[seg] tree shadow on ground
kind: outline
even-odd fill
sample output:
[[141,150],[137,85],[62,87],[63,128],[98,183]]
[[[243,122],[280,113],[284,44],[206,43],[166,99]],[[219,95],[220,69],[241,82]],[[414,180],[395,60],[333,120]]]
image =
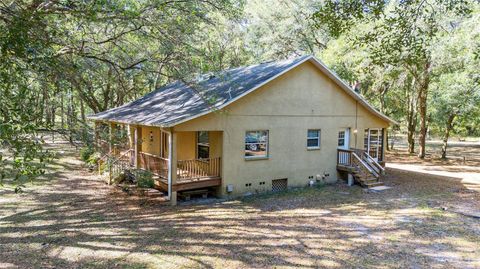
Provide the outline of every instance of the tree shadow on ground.
[[478,258],[479,224],[466,217],[438,209],[446,202],[474,199],[480,200],[477,193],[464,193],[465,188],[459,180],[388,169],[385,181],[392,189],[379,193],[366,192],[358,187],[349,187],[344,184],[290,191],[285,193],[261,195],[253,198],[208,204],[171,207],[153,202],[145,203],[146,197],[131,196],[104,184],[101,180],[73,165],[72,169],[58,172],[57,179],[15,201],[5,203],[0,220],[0,263],[23,268],[41,267],[46,268],[138,268],[149,267],[176,268],[181,266],[209,268],[240,267],[303,267],[307,268],[328,267],[354,268],[363,267],[418,267],[431,266],[474,267],[480,264]]

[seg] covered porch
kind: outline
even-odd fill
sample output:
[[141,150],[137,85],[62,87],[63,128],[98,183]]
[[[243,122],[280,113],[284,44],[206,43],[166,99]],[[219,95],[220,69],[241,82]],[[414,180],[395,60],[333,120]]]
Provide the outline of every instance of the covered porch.
[[[110,153],[115,155],[117,159],[128,163],[129,167],[146,170],[152,172],[155,183],[155,188],[167,193],[173,205],[177,201],[177,192],[182,192],[201,189],[209,190],[213,192],[221,185],[221,178],[223,131],[190,131],[178,132],[171,128],[166,129],[159,127],[135,125],[110,124],[110,134],[114,142],[116,134],[124,132],[123,137],[128,139],[128,145],[113,142],[110,149]],[[100,141],[99,145],[105,149],[105,144]]]

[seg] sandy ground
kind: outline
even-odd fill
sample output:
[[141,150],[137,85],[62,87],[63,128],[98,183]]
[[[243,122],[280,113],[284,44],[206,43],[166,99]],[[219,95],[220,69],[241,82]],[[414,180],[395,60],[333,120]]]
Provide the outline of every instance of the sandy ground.
[[105,184],[95,175],[85,170],[73,151],[64,145],[54,145],[63,149],[59,159],[51,167],[52,176],[27,188],[23,194],[14,194],[9,188],[0,190],[0,268],[273,268],[480,268],[480,219],[469,216],[480,210],[480,194],[453,170],[445,171],[457,176],[433,173],[429,168],[439,166],[463,172],[468,167],[468,173],[478,174],[475,162],[480,161],[472,157],[464,169],[455,160],[451,164],[428,166],[401,151],[388,156],[395,161],[388,169],[385,184],[393,188],[380,193],[367,192],[358,187],[348,187],[343,184],[289,191],[285,193],[263,195],[246,199],[199,205],[166,206],[144,197],[130,196]]
[[427,156],[425,160],[421,160],[414,155],[406,152],[407,148],[405,144],[400,144],[396,150],[389,153],[387,167],[395,169],[410,171],[431,175],[435,175],[458,180],[468,188],[480,191],[480,142],[453,142],[449,143],[447,159],[441,159],[441,141],[430,141],[427,148],[428,152]]

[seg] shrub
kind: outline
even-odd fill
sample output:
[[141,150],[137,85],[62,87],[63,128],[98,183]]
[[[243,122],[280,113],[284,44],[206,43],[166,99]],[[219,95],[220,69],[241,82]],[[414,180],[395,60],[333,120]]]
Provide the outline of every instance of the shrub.
[[136,173],[137,186],[143,188],[153,188],[154,186],[154,182],[152,173],[148,171],[140,170]]
[[80,156],[83,161],[87,163],[92,154],[94,153],[94,149],[92,147],[88,146],[84,147],[80,150]]
[[91,154],[86,162],[88,163],[86,164],[93,165],[97,165],[98,161],[101,157],[100,153],[96,152],[92,153],[94,154]]

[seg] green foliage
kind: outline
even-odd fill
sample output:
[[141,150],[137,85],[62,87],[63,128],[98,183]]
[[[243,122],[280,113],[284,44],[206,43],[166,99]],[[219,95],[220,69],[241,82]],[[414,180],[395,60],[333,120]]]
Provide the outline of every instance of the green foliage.
[[434,69],[434,77],[432,83],[433,91],[431,100],[431,126],[437,133],[444,132],[447,127],[447,121],[452,116],[454,120],[452,128],[457,133],[465,135],[471,135],[478,134],[478,127],[476,132],[472,132],[471,126],[465,123],[473,123],[480,110],[480,75],[478,71],[478,66],[480,66],[480,59],[476,57],[477,45],[480,44],[480,30],[477,26],[480,19],[480,12],[475,12],[471,17],[459,23],[449,32],[444,34],[439,40],[433,52],[433,58],[437,64]]
[[92,166],[96,166],[97,165],[99,160],[100,160],[101,156],[99,152],[94,152],[96,153],[91,154],[87,161],[87,165],[88,164]]
[[149,171],[143,170],[138,170],[137,172],[136,170],[135,177],[137,182],[137,186],[143,188],[153,188],[154,186],[153,174]]
[[93,148],[89,146],[85,146],[87,147],[83,147],[80,151],[80,157],[84,162],[88,162],[90,158],[94,153],[95,152]]
[[[444,122],[448,116],[445,110],[457,110],[456,101],[460,104],[475,104],[476,100],[472,94],[472,83],[475,79],[470,67],[473,59],[478,53],[478,33],[470,35],[466,38],[459,38],[458,26],[462,25],[466,32],[478,28],[478,4],[473,1],[439,1],[435,0],[419,1],[356,1],[348,0],[338,1],[328,0],[323,3],[312,17],[318,28],[325,28],[335,38],[328,44],[327,49],[322,52],[322,56],[337,72],[343,78],[351,82],[360,82],[363,95],[383,112],[403,122],[416,121],[416,117],[408,117],[418,113],[417,106],[423,109],[422,121]],[[433,124],[431,130],[438,133],[440,129]],[[459,96],[471,96],[468,101]],[[462,59],[468,54],[470,60]],[[438,45],[443,43],[450,48]],[[471,75],[460,74],[466,71]],[[473,109],[473,105],[465,105],[469,107]]]
[[[0,11],[0,143],[5,150],[0,154],[0,182],[5,178],[14,178],[19,185],[42,174],[44,165],[49,156],[37,131],[41,129],[55,129],[67,136],[72,143],[92,145],[94,133],[85,116],[121,105],[176,79],[189,82],[200,73],[213,72],[236,66],[308,53],[319,56],[343,78],[351,84],[360,85],[363,96],[384,113],[402,122],[417,122],[417,104],[427,104],[426,111],[429,129],[437,133],[442,132],[446,120],[452,111],[456,112],[454,132],[471,135],[480,134],[479,109],[476,97],[479,81],[478,70],[480,55],[478,1],[436,0],[393,1],[371,0],[328,0],[319,2],[312,0],[264,0],[159,1],[155,0],[45,1],[24,0],[4,2]],[[101,139],[117,145],[126,139],[126,129],[114,130],[113,141],[109,141],[109,129],[99,131]],[[84,148],[81,153],[83,161],[94,164],[99,156]]]
[[[86,114],[103,111],[122,104],[156,88],[168,81],[194,73],[201,64],[203,70],[216,69],[211,63],[231,56],[225,49],[214,61],[206,60],[204,48],[199,49],[197,45],[209,39],[213,53],[220,50],[215,35],[210,39],[210,31],[216,24],[212,17],[217,16],[227,21],[236,19],[242,7],[242,2],[223,0],[201,1],[165,1],[150,0],[144,1],[128,0],[98,1],[27,1],[9,1],[2,3],[0,11],[0,145],[8,150],[8,162],[5,156],[0,164],[0,178],[13,177],[19,182],[26,177],[30,180],[43,172],[41,163],[46,160],[46,153],[42,148],[42,142],[38,140],[37,130],[57,128],[73,143],[80,141],[88,145],[92,143],[92,133],[86,122]],[[231,63],[239,64],[240,60]]]

